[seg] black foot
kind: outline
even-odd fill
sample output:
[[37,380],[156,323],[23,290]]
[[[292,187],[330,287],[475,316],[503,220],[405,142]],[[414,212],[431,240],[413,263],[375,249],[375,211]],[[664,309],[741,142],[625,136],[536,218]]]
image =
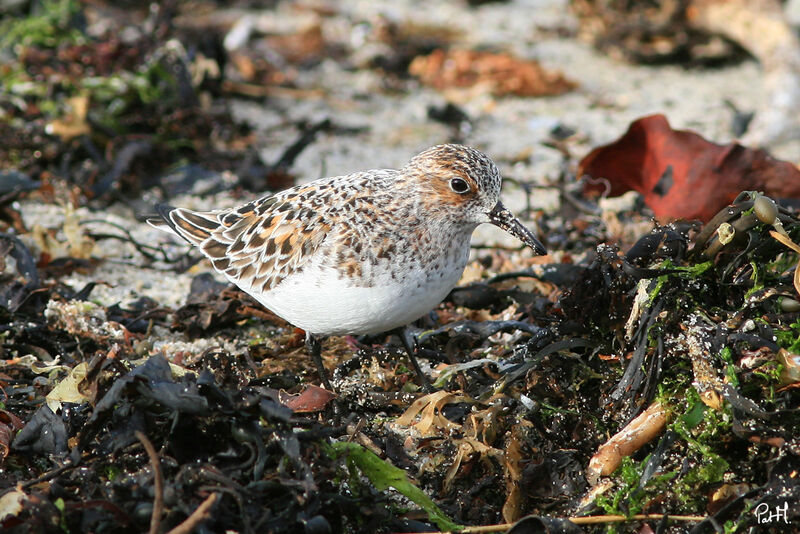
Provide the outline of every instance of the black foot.
[[402,327],[395,330],[394,332],[400,339],[406,351],[414,371],[417,377],[417,381],[425,393],[430,393],[434,391],[434,389],[428,377],[423,372],[416,358],[416,339],[411,333],[407,327]]
[[322,383],[327,390],[334,391],[334,390],[329,380],[328,375],[321,358],[321,346],[319,340],[306,331],[305,345],[315,364]]

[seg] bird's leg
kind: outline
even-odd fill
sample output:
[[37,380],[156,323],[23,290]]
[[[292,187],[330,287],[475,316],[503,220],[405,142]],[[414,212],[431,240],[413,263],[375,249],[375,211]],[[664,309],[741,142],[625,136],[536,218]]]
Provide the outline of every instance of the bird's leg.
[[433,391],[433,388],[429,379],[423,372],[416,358],[416,350],[417,342],[415,337],[407,327],[399,327],[394,332],[400,339],[406,351],[414,371],[417,376],[417,381],[426,393]]
[[306,332],[305,343],[307,351],[309,352],[316,367],[322,383],[327,390],[334,391],[329,379],[321,357],[321,345],[318,339],[309,332]]

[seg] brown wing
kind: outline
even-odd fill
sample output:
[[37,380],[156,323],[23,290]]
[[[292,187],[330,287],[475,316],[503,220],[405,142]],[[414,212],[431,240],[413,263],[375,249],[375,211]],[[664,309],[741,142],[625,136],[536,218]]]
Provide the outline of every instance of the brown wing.
[[211,261],[215,269],[244,290],[252,293],[269,291],[307,262],[331,230],[331,225],[320,212],[301,206],[297,198],[277,196],[263,198],[233,209],[202,212],[160,205],[157,209],[172,231],[199,248]]

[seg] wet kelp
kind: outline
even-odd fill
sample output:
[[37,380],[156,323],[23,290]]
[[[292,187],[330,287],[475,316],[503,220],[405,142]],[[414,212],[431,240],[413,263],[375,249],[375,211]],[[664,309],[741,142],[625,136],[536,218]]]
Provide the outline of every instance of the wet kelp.
[[[793,283],[796,256],[771,234],[776,226],[793,241],[800,227],[795,214],[776,206],[756,215],[754,205],[772,201],[748,192],[714,219],[715,230],[687,224],[655,228],[625,253],[601,244],[594,261],[579,270],[559,302],[540,297],[547,283],[535,268],[457,289],[438,313],[443,326],[418,330],[419,350],[439,369],[436,393],[417,393],[396,339],[348,341],[357,354],[343,360],[335,376],[339,395],[316,395],[295,372],[312,365],[265,367],[260,342],[242,359],[217,349],[181,367],[156,354],[141,358],[137,352],[148,333],[137,328],[143,312],[103,309],[74,295],[62,296],[39,286],[27,290],[48,300],[22,299],[4,331],[4,424],[7,428],[5,471],[19,484],[7,499],[18,499],[20,509],[3,520],[6,527],[28,532],[55,529],[141,531],[156,517],[163,528],[202,524],[206,529],[231,528],[252,532],[406,531],[425,523],[446,531],[465,524],[530,523],[525,514],[544,516],[683,514],[698,517],[697,532],[712,524],[755,524],[758,506],[775,509],[796,496],[797,342],[800,327]],[[195,313],[174,316],[199,336],[241,329],[236,321],[195,321],[222,305],[207,295],[206,300],[190,297]],[[350,351],[334,343],[325,355],[334,361]],[[146,306],[150,320],[167,324],[169,315]],[[289,398],[274,387],[278,385],[308,394]],[[197,283],[197,296],[208,290],[208,280]],[[621,433],[604,445],[608,434]]]
[[[785,478],[785,464],[797,465],[796,434],[797,415],[796,382],[787,370],[796,366],[796,355],[788,357],[797,341],[796,258],[774,234],[797,236],[797,217],[759,193],[745,193],[692,237],[675,227],[657,228],[638,242],[625,256],[603,248],[583,279],[563,300],[565,310],[584,309],[588,299],[591,309],[604,309],[589,320],[589,329],[617,332],[614,351],[625,355],[624,372],[605,400],[622,415],[617,422],[626,423],[645,410],[658,409],[660,414],[652,424],[667,428],[656,450],[638,464],[615,455],[595,457],[589,473],[595,480],[622,465],[622,476],[628,479],[612,500],[599,499],[606,510],[625,514],[662,506],[672,498],[674,503],[701,505],[697,487],[708,493],[705,507],[718,523],[746,521],[746,512],[764,503],[772,509],[783,504],[782,495],[794,495],[798,491],[793,477]],[[593,297],[585,289],[599,286],[605,288]],[[661,268],[651,269],[654,258]],[[649,483],[652,497],[645,497]]]

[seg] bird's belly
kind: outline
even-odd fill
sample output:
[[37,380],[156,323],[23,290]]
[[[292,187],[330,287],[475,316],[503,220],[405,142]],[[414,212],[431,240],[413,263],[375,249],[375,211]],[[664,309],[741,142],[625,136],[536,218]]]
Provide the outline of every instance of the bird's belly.
[[350,281],[320,267],[314,267],[293,275],[271,291],[253,296],[267,308],[292,324],[316,335],[373,334],[387,331],[414,321],[439,304],[459,280],[463,269],[463,264],[438,273],[415,273],[394,279],[388,276],[378,277],[373,285],[367,287],[353,285]]

